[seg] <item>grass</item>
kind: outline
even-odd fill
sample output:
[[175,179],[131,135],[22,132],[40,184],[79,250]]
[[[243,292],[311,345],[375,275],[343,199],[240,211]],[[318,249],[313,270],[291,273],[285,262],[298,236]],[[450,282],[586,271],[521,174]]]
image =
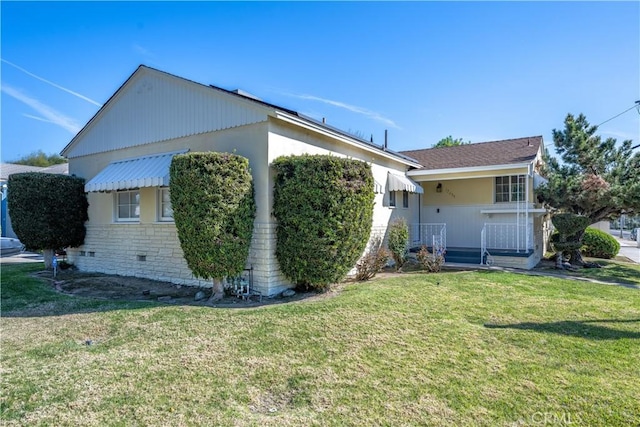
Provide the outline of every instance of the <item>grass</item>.
[[640,291],[636,289],[493,271],[410,274],[346,286],[332,297],[249,309],[216,309],[204,307],[100,302],[62,296],[48,290],[48,286],[26,276],[38,266],[2,267],[2,289],[0,406],[2,425],[236,425],[240,426],[333,425],[448,425],[514,426],[556,424],[624,426],[640,424]]
[[571,274],[605,281],[609,281],[640,286],[640,265],[631,262],[615,261],[610,261],[599,259],[589,259],[589,261],[595,262],[603,268],[595,269],[583,269]]

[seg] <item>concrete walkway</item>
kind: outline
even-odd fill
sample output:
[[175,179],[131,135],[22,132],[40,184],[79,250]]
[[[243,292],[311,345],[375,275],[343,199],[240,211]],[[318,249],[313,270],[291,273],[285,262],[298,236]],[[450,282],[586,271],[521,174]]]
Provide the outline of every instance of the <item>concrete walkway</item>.
[[628,258],[634,262],[640,264],[640,248],[637,243],[637,242],[630,240],[626,235],[624,239],[619,237],[619,231],[613,230],[611,234],[620,244],[621,248],[619,254]]
[[40,262],[44,262],[42,255],[34,253],[28,252],[23,252],[16,255],[10,256],[0,257],[0,265],[11,264],[31,263]]

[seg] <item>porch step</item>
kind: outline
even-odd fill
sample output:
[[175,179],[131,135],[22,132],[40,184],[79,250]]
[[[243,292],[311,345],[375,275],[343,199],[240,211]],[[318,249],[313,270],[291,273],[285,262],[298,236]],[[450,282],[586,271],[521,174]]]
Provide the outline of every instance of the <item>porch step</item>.
[[[449,263],[480,264],[481,260],[480,248],[469,248],[453,247],[451,248],[447,248],[445,256],[445,261]],[[507,250],[493,249],[489,249],[489,253],[493,256],[528,257],[534,252],[532,250],[524,251]],[[409,252],[417,253],[420,249],[420,247],[412,247]],[[428,247],[429,251],[432,251],[432,248]]]
[[455,263],[480,264],[480,248],[450,248],[446,250],[445,259],[446,262]]

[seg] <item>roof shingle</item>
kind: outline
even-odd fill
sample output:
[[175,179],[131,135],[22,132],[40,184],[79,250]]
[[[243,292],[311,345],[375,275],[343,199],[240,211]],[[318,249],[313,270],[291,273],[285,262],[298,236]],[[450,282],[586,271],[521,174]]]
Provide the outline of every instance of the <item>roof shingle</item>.
[[527,163],[534,160],[542,143],[542,136],[535,136],[513,139],[478,143],[455,146],[406,151],[402,151],[401,153],[418,161],[423,167],[417,170],[430,170],[500,165]]

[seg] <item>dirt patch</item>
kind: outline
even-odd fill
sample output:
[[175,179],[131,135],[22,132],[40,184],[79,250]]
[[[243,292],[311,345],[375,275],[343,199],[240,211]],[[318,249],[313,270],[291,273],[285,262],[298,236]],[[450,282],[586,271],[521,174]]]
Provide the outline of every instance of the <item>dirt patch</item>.
[[[275,296],[271,298],[254,296],[248,299],[244,299],[229,295],[214,304],[207,302],[211,294],[211,289],[190,286],[178,285],[172,283],[142,278],[83,272],[75,270],[60,270],[54,280],[51,271],[42,271],[34,274],[34,276],[48,281],[53,289],[60,293],[77,297],[118,301],[152,301],[176,305],[194,305],[224,307],[255,307],[264,305],[329,298],[335,295],[341,290],[342,286],[337,284],[332,290],[324,293],[308,292],[298,292],[290,297]],[[204,299],[196,300],[197,292],[204,292]]]

